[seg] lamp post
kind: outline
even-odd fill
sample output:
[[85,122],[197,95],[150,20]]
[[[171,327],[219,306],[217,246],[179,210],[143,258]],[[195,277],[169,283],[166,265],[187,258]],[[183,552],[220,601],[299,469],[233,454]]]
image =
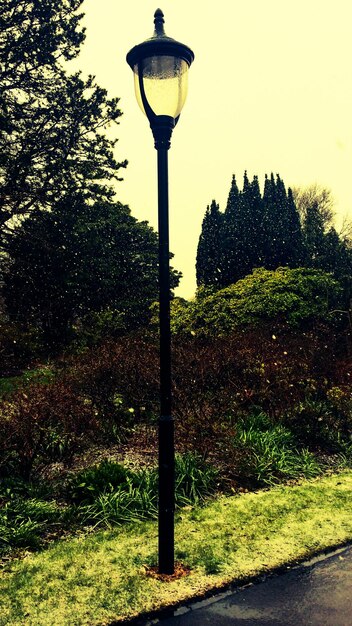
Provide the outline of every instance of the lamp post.
[[133,70],[136,96],[138,104],[149,120],[157,152],[158,174],[158,215],[159,237],[159,287],[160,361],[160,403],[159,436],[159,540],[158,548],[159,564],[159,573],[174,574],[174,466],[174,423],[171,411],[171,353],[169,241],[168,196],[168,151],[170,147],[172,132],[178,120],[187,95],[188,70],[194,59],[194,54],[188,47],[167,36],[164,31],[164,16],[159,8],[154,15],[155,30],[152,37],[144,42],[132,48],[127,55],[127,62]]

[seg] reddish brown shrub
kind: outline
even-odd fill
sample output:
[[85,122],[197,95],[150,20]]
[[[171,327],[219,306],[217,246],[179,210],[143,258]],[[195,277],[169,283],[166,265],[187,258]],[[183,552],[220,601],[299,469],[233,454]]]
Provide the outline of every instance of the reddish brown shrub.
[[105,343],[99,347],[91,350],[78,358],[72,359],[67,363],[62,375],[65,381],[79,393],[90,399],[94,407],[104,419],[120,420],[126,419],[126,411],[133,409],[134,420],[139,421],[157,413],[159,385],[159,361],[157,344],[151,340],[144,338],[131,336],[122,338],[115,342],[111,341]]
[[[327,419],[329,424],[345,423],[348,429],[348,382],[352,373],[351,365],[332,331],[322,327],[303,332],[282,327],[266,325],[254,330],[239,331],[227,338],[211,339],[174,339],[172,352],[173,368],[173,413],[176,418],[177,441],[181,447],[194,449],[205,455],[213,453],[215,448],[225,455],[230,436],[235,430],[238,418],[250,413],[257,406],[274,420],[281,420],[294,409],[298,420],[303,423],[306,414],[296,407],[307,401],[333,401],[332,388],[340,388],[334,400],[339,421]],[[130,336],[111,341],[61,363],[55,382],[49,385],[37,384],[19,392],[0,404],[0,463],[14,455],[19,461],[22,473],[28,475],[34,463],[39,459],[52,458],[61,440],[67,456],[78,446],[88,441],[90,436],[103,437],[114,427],[118,432],[129,429],[131,433],[136,423],[155,422],[159,409],[159,349],[157,337]],[[311,420],[321,420],[315,413]],[[341,422],[342,413],[347,415]]]
[[13,465],[25,479],[28,479],[36,462],[49,462],[58,457],[68,459],[83,441],[87,439],[99,430],[97,419],[91,404],[83,397],[75,394],[70,387],[66,386],[63,382],[58,381],[50,385],[38,384],[33,385],[29,388],[20,390],[9,398],[0,402],[0,467],[4,473]]

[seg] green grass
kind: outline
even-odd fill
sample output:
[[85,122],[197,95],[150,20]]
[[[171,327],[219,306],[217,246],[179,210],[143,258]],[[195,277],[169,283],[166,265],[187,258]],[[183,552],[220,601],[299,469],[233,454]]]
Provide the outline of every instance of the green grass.
[[[77,531],[79,527],[91,526],[105,528],[157,517],[158,472],[155,468],[133,471],[115,462],[105,460],[98,465],[91,467],[72,475],[65,490],[61,490],[59,498],[61,504],[56,503],[50,483],[40,484],[22,482],[10,479],[0,482],[0,557],[20,549],[35,549],[40,547],[43,538],[49,534],[72,530]],[[216,469],[204,462],[200,456],[192,454],[176,455],[175,464],[176,483],[175,488],[176,508],[201,503],[215,492],[217,485],[218,473]]]
[[239,581],[352,539],[352,470],[335,475],[321,477],[293,486],[276,486],[268,490],[229,497],[223,496],[205,506],[179,510],[176,528],[176,558],[191,567],[191,575],[172,582],[165,582],[146,576],[146,567],[156,563],[157,551],[157,527],[154,521],[94,533],[56,542],[48,549],[19,561],[13,561],[3,568],[0,583],[0,626],[79,626],[83,625],[98,626],[178,603],[235,580]]
[[32,370],[25,371],[22,375],[18,376],[6,377],[0,377],[0,398],[5,395],[8,395],[15,392],[20,386],[25,386],[35,382],[47,383],[49,384],[52,380],[54,376],[52,369],[48,366],[45,366]]

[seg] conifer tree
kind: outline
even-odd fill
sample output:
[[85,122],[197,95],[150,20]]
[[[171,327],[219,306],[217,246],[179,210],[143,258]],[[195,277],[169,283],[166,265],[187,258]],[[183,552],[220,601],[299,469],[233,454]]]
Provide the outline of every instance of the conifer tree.
[[268,269],[275,269],[280,266],[298,267],[302,259],[302,231],[298,212],[294,202],[292,191],[289,189],[287,194],[283,180],[277,175],[276,182],[272,173],[270,179],[266,177],[264,189],[263,202],[263,226],[264,252],[263,256],[264,266]]
[[219,206],[214,199],[209,207],[207,207],[204,219],[203,218],[202,229],[197,250],[196,271],[197,285],[210,285],[221,288],[222,284],[223,244],[223,215],[220,211]]
[[277,261],[278,257],[277,244],[277,239],[281,229],[280,218],[280,214],[277,208],[276,186],[273,174],[272,173],[270,178],[265,174],[265,180],[263,196],[263,255],[264,267],[267,269],[274,269],[278,266]]
[[303,236],[299,213],[295,203],[291,187],[290,189],[289,187],[287,197],[287,265],[292,268],[298,267],[303,263],[304,255]]
[[250,223],[252,239],[249,243],[251,247],[251,262],[252,268],[263,266],[264,260],[264,253],[263,246],[264,248],[263,231],[263,210],[262,199],[259,184],[258,176],[255,175],[250,186],[250,198],[251,202]]
[[233,175],[226,208],[224,213],[223,234],[223,252],[222,275],[222,282],[224,286],[230,284],[236,280],[238,262],[240,238],[240,233],[238,216],[239,208],[240,195],[235,176]]
[[250,184],[246,170],[244,174],[243,188],[239,200],[238,222],[239,238],[237,266],[236,280],[240,279],[247,275],[256,264],[256,249],[255,245],[256,235],[256,221],[253,213],[254,207],[253,200],[255,188]]
[[333,226],[324,236],[324,241],[323,254],[321,257],[321,263],[322,269],[331,273],[340,283],[343,289],[343,298],[346,309],[351,308],[352,288],[352,251],[351,242],[340,237]]
[[319,209],[318,203],[314,202],[313,204],[307,207],[303,224],[303,233],[305,252],[305,265],[308,267],[314,267],[321,268],[322,264],[322,260],[324,243],[324,221]]

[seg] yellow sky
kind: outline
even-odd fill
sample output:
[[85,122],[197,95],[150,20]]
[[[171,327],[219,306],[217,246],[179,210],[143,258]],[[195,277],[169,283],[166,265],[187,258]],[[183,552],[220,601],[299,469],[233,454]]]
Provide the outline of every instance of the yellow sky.
[[[191,298],[195,288],[195,260],[197,243],[206,206],[215,198],[224,211],[233,172],[241,185],[245,168],[250,178],[257,174],[262,185],[265,173],[279,173],[287,186],[302,186],[318,183],[331,189],[338,214],[352,216],[352,0],[226,0],[193,2],[189,0],[160,0],[160,7],[164,13],[166,34],[192,47],[196,58],[190,70],[188,99],[173,137],[169,158],[170,194],[170,246],[175,255],[174,266],[184,274],[177,294]],[[118,96],[123,114],[116,134],[119,140],[115,154],[118,160],[128,159],[129,165],[124,175],[124,182],[117,184],[118,200],[128,204],[136,217],[157,225],[156,155],[149,125],[135,101],[132,73],[125,60],[127,50],[152,35],[154,14],[158,0],[85,0],[83,6],[87,38],[76,65],[86,73],[95,74],[98,84],[108,89],[109,96]]]

